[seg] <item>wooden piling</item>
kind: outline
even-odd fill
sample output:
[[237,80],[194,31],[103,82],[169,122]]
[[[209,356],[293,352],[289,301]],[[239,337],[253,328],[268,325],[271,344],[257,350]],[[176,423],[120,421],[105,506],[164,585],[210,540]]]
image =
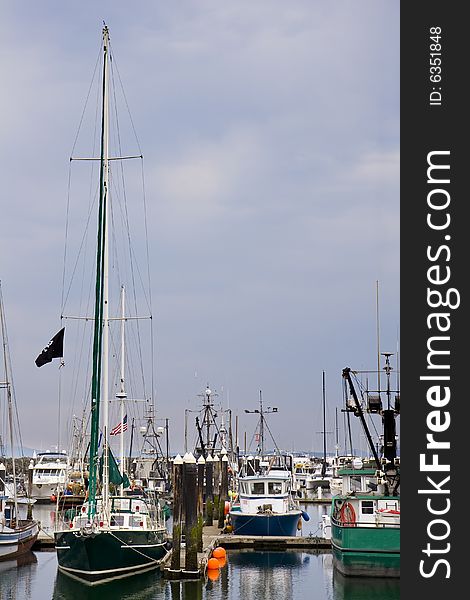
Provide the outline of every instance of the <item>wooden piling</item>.
[[220,484],[220,459],[218,455],[219,454],[215,454],[213,458],[214,464],[214,512],[213,516],[214,520],[218,521],[219,517],[219,506]]
[[228,458],[226,452],[222,451],[223,455],[221,461],[221,481],[219,499],[219,515],[218,526],[221,530],[224,528],[225,514],[225,503],[228,499]]
[[205,525],[209,526],[213,526],[213,461],[212,456],[208,455],[205,466],[205,502],[206,506],[205,515]]
[[197,466],[195,457],[191,453],[187,453],[183,458],[183,488],[184,492],[183,499],[185,526],[185,564],[184,571],[199,574],[197,551],[198,553],[198,531],[197,508]]
[[206,462],[202,454],[197,461],[197,511],[198,533],[198,552],[203,552],[203,529],[204,519],[203,515],[204,509],[204,482],[205,464]]
[[175,571],[180,569],[181,545],[182,521],[183,509],[182,511],[183,487],[183,460],[179,454],[178,454],[173,462],[173,530],[172,534],[173,538],[173,544],[171,560],[171,569]]

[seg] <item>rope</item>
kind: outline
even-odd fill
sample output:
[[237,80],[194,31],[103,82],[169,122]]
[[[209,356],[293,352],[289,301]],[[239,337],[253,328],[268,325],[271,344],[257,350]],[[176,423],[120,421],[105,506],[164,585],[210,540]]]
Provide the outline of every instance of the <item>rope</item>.
[[[123,540],[122,540],[111,531],[109,529],[108,533],[126,546],[142,556],[147,559],[154,562],[158,562],[157,560],[149,556],[138,550],[138,549],[131,546]],[[164,544],[165,543],[160,544],[163,546]]]

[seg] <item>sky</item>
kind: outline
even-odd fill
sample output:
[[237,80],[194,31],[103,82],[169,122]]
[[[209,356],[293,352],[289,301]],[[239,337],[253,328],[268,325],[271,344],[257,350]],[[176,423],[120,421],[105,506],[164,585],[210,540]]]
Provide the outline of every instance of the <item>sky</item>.
[[[16,398],[24,446],[40,451],[51,449],[73,409],[58,384],[58,361],[38,369],[33,360],[61,325],[65,227],[71,153],[100,46],[102,23],[106,22],[144,161],[155,356],[154,399],[159,419],[169,418],[171,452],[183,451],[184,411],[198,409],[206,385],[218,393],[217,401],[237,415],[241,447],[245,430],[249,440],[257,422],[243,410],[257,408],[260,389],[265,405],[279,408],[268,420],[278,446],[289,451],[314,451],[322,448],[322,374],[325,370],[328,431],[335,431],[335,408],[342,407],[342,368],[375,369],[377,362],[377,321],[381,351],[397,352],[399,332],[399,3],[382,0],[296,0],[289,2],[271,0],[151,2],[70,2],[0,2],[0,115],[1,214],[0,269]],[[333,448],[334,434],[328,434],[328,447]]]

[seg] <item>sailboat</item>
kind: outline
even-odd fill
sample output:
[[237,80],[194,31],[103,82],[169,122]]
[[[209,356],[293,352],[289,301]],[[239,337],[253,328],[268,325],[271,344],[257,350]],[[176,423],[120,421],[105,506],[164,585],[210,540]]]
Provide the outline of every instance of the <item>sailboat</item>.
[[0,561],[12,559],[22,556],[29,552],[38,537],[39,529],[38,522],[31,518],[22,519],[20,513],[17,492],[17,477],[14,451],[13,401],[11,371],[8,353],[8,342],[1,286],[0,287],[0,321],[2,337],[3,354],[4,380],[0,380],[0,388],[6,390],[6,396],[8,419],[8,426],[10,441],[12,461],[12,498],[5,494],[5,480],[0,481]]
[[307,492],[317,492],[319,488],[329,490],[330,486],[330,481],[333,473],[331,465],[327,462],[326,427],[326,403],[325,380],[325,373],[323,370],[322,375],[322,403],[323,425],[323,460],[321,464],[317,464],[314,470],[306,476],[306,486]]
[[[109,164],[111,159],[108,154],[109,126],[109,78],[110,58],[109,32],[106,24],[103,29],[103,60],[102,69],[101,144],[99,187],[98,227],[96,257],[96,274],[93,331],[93,347],[91,393],[91,425],[89,455],[89,479],[86,500],[70,523],[54,532],[59,571],[88,584],[96,584],[133,575],[157,568],[169,552],[169,548],[164,521],[156,503],[149,497],[124,495],[122,489],[128,483],[121,462],[121,472],[109,446],[108,409],[109,397],[108,392],[109,302],[108,273],[109,268],[108,247],[108,226],[110,219],[111,186],[109,182]],[[112,495],[110,485],[121,486],[119,495]],[[120,398],[124,399],[124,391]]]

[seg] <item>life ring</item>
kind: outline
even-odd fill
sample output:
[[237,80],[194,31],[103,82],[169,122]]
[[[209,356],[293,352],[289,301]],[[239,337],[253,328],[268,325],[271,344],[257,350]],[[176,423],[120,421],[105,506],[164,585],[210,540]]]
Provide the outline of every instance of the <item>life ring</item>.
[[342,506],[340,510],[339,519],[344,526],[354,526],[356,522],[356,516],[354,508],[352,504],[346,501]]

